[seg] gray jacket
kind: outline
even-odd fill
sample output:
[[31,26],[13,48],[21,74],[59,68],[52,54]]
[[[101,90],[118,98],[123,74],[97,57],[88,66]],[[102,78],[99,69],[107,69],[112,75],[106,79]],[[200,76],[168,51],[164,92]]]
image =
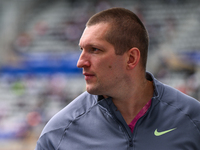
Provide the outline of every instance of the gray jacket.
[[184,94],[173,88],[163,84],[155,79],[150,73],[147,73],[147,77],[154,82],[154,95],[151,106],[144,116],[139,119],[132,133],[123,118],[120,112],[116,108],[112,101],[112,98],[105,99],[100,96],[92,95],[86,92],[83,93],[53,117],[47,124],[43,130],[37,143],[36,150],[200,150],[200,103],[196,100]]

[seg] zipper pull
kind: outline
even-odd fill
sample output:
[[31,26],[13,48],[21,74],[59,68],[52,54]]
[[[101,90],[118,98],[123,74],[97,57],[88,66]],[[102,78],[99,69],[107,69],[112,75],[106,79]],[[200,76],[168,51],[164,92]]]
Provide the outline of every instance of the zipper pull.
[[132,147],[133,147],[133,140],[131,139],[129,139],[129,146]]

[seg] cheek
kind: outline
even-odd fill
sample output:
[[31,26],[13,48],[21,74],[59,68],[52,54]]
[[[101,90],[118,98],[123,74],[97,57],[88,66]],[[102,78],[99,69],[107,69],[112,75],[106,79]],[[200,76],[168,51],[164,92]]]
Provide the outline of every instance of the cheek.
[[107,67],[107,70],[111,76],[112,75],[114,78],[118,79],[116,78],[121,78],[123,76],[125,72],[125,65],[123,63],[119,63],[115,62],[116,63],[109,64],[105,67]]

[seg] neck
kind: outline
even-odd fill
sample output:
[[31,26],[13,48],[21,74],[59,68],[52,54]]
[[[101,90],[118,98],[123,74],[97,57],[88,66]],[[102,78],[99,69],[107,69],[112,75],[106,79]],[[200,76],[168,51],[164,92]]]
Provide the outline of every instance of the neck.
[[[130,85],[131,86],[127,86],[128,88],[121,96],[120,98],[119,94],[117,97],[113,97],[113,102],[121,113],[125,120],[127,124],[131,124],[130,123],[139,112],[147,103],[153,96],[153,82],[149,81],[146,79],[140,80],[142,79],[137,79],[136,82],[138,82]],[[136,85],[138,86],[135,86]]]

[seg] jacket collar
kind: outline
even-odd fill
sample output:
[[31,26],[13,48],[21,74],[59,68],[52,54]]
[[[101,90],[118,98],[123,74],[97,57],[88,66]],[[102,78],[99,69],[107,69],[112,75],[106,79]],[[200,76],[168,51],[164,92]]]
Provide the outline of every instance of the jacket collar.
[[153,81],[154,89],[154,93],[153,98],[156,99],[160,99],[162,97],[164,86],[163,88],[163,84],[154,77],[153,74],[149,73],[151,72],[146,72],[146,78],[151,81]]

